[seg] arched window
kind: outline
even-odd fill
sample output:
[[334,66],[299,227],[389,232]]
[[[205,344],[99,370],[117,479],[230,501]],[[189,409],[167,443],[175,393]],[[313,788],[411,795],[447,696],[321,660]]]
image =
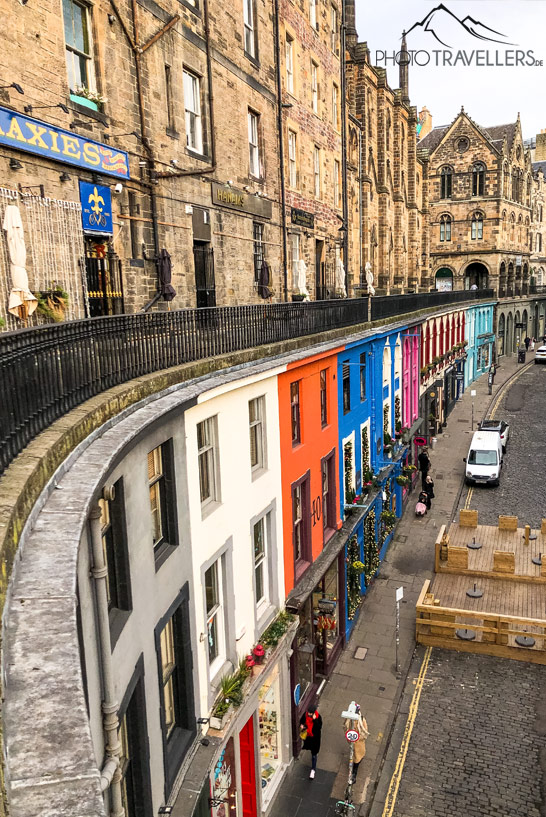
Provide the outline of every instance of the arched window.
[[506,210],[502,210],[502,230],[503,234],[505,233],[507,225],[507,214]]
[[510,240],[513,241],[515,240],[515,214],[512,212],[510,216]]
[[391,120],[390,113],[389,111],[387,115],[386,130],[386,150],[389,151],[390,149],[390,140],[391,124]]
[[481,240],[483,237],[483,215],[479,212],[473,214],[472,218],[471,229],[471,240]]
[[451,241],[451,234],[452,220],[450,215],[445,214],[440,217],[440,242],[447,242]]
[[507,163],[505,163],[503,167],[503,196],[508,199],[509,191],[509,172]]
[[531,179],[529,175],[528,174],[527,179],[526,202],[527,206],[530,206],[531,202]]
[[440,198],[442,199],[451,198],[452,194],[452,169],[447,166],[442,168],[441,173]]
[[512,172],[512,184],[511,199],[514,201],[518,201],[518,176],[517,171],[515,168]]
[[485,183],[485,164],[478,162],[474,164],[472,171],[472,196],[480,196],[484,195]]

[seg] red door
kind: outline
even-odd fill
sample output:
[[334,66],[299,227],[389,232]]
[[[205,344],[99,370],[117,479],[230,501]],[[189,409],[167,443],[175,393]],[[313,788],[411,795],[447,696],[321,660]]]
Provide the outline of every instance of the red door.
[[253,716],[251,716],[241,731],[239,736],[240,750],[241,774],[242,806],[242,811],[243,817],[257,817],[256,775],[255,770],[255,760],[254,729]]

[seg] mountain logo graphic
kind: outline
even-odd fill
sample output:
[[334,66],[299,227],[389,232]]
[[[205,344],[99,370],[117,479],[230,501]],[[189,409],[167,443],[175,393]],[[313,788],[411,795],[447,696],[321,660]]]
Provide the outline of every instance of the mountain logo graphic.
[[457,35],[468,34],[480,40],[499,43],[506,45],[516,45],[506,41],[506,35],[487,26],[469,15],[460,19],[442,3],[441,3],[428,13],[421,21],[414,24],[406,33],[407,36],[413,31],[421,30],[430,33],[439,43],[448,48],[453,47],[446,40],[452,38],[457,39]]

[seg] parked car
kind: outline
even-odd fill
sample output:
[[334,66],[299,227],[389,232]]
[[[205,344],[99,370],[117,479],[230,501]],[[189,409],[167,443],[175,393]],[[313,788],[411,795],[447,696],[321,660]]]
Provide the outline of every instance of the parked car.
[[503,450],[501,441],[498,432],[479,430],[474,433],[467,457],[463,459],[466,463],[465,479],[468,484],[484,484],[499,485],[503,458]]
[[499,433],[503,449],[505,452],[509,436],[509,426],[504,420],[482,420],[478,426],[479,430],[491,431]]
[[535,363],[546,363],[546,345],[542,345],[535,350]]

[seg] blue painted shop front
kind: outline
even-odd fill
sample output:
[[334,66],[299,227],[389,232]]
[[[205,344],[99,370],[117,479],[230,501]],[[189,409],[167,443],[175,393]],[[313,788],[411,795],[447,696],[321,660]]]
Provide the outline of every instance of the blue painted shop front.
[[403,502],[403,487],[395,479],[401,475],[407,448],[396,435],[396,428],[401,424],[400,409],[402,386],[401,329],[396,332],[384,333],[349,344],[338,356],[338,415],[340,447],[339,491],[342,516],[365,507],[367,512],[346,544],[345,553],[346,575],[346,637],[350,635],[359,614],[359,603],[374,577],[391,541],[396,520],[401,515]]
[[493,347],[494,343],[493,324],[493,317],[494,303],[470,307],[466,310],[465,321],[465,338],[467,342],[466,351],[467,357],[464,369],[465,378],[464,382],[466,387],[482,374],[488,371],[493,361]]

